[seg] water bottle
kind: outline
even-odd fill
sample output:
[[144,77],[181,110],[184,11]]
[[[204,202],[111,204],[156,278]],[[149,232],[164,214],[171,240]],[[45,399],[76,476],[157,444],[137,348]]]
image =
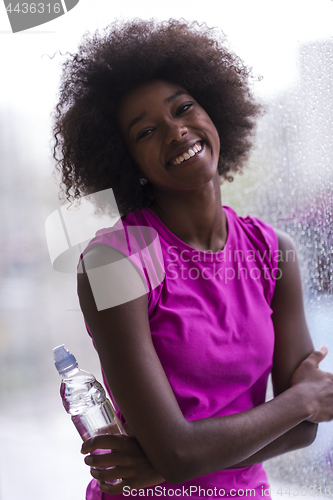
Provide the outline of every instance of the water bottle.
[[[109,399],[106,398],[105,390],[92,374],[82,370],[78,366],[75,356],[68,351],[63,344],[53,349],[53,353],[55,365],[62,378],[60,393],[64,407],[71,416],[73,422],[84,442],[94,436],[104,434],[126,434],[122,424],[116,414],[113,406]],[[112,450],[100,449],[93,452],[95,454],[110,452]],[[116,484],[122,480],[121,479],[110,481],[111,484]]]

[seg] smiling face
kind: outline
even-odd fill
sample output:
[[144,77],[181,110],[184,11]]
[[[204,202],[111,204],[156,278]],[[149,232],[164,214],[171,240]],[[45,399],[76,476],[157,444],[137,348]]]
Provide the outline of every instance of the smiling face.
[[125,96],[121,104],[118,115],[121,131],[131,154],[142,174],[153,185],[155,192],[159,190],[167,192],[188,189],[197,189],[205,185],[213,179],[216,174],[220,148],[219,136],[213,123],[203,108],[180,85],[160,80],[152,80],[138,87]]

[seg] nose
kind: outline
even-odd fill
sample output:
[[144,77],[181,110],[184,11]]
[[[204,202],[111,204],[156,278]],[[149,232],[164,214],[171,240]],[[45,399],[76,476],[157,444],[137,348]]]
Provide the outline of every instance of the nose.
[[166,124],[165,140],[167,144],[169,144],[173,142],[178,142],[182,140],[188,134],[188,130],[186,126],[177,120],[172,120]]

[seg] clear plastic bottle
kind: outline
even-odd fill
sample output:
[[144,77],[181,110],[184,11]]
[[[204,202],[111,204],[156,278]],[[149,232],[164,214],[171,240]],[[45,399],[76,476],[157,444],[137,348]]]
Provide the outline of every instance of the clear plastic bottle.
[[[60,389],[60,393],[64,407],[71,416],[73,422],[84,442],[94,436],[104,434],[126,434],[122,424],[116,414],[113,406],[109,399],[106,398],[105,390],[92,374],[82,370],[78,366],[75,356],[68,351],[63,344],[53,349],[54,362],[57,369],[62,378]],[[104,449],[94,450],[95,454],[111,452],[110,450]],[[118,480],[110,481],[111,484],[116,484],[122,480]]]

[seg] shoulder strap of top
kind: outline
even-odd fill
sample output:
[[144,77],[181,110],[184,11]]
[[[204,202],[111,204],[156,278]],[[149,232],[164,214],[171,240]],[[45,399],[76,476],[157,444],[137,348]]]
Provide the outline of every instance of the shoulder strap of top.
[[233,218],[234,222],[241,229],[241,233],[246,237],[242,244],[246,246],[247,250],[251,250],[255,256],[256,263],[261,271],[261,280],[267,302],[270,304],[273,296],[278,271],[279,247],[277,235],[274,229],[270,224],[252,216],[240,217],[229,207],[224,207]]

